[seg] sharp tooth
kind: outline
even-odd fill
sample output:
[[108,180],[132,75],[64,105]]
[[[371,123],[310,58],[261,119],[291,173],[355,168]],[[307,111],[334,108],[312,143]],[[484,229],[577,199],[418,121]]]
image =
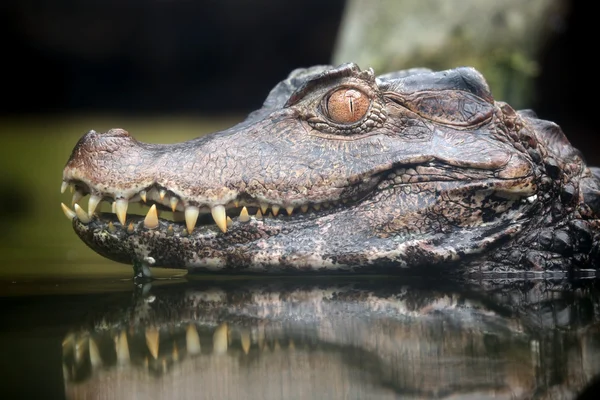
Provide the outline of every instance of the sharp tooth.
[[127,338],[126,332],[122,331],[119,336],[116,340],[116,348],[117,360],[118,364],[123,365],[130,363],[130,357]]
[[173,236],[174,234],[174,230],[172,225],[170,224],[168,227],[167,232],[167,236]]
[[139,192],[140,197],[144,203],[145,202],[147,201],[147,192],[144,190],[143,190]]
[[63,181],[61,185],[61,194],[63,194],[69,186],[69,183],[68,183],[64,181]]
[[187,230],[190,235],[194,229],[199,213],[199,208],[194,206],[187,206],[185,209],[185,218]]
[[224,234],[227,230],[226,211],[223,205],[217,205],[212,208],[211,211],[212,216],[217,225]]
[[258,209],[256,214],[255,217],[258,220],[262,220],[263,216],[263,214],[262,214],[260,209]]
[[303,213],[306,213],[307,212],[309,207],[308,204],[305,204],[300,207],[300,208]]
[[228,216],[227,215],[226,222],[227,228],[231,228],[233,224],[233,223],[232,219]]
[[165,199],[164,198],[166,195],[167,191],[163,189],[159,191],[159,197],[161,201]]
[[245,354],[248,354],[249,353],[250,345],[250,334],[248,331],[244,331],[240,333],[241,339],[241,345],[243,350]]
[[196,326],[192,324],[189,324],[186,330],[186,345],[188,354],[194,355],[200,353],[201,348],[200,341]]
[[108,226],[108,230],[110,233],[114,233],[116,232],[116,228],[112,222],[113,221],[109,222]]
[[268,204],[262,203],[259,204],[260,208],[260,209],[263,215],[266,214],[268,208]]
[[292,215],[294,208],[293,206],[288,206],[287,208],[286,206],[286,211],[288,215]]
[[133,222],[130,222],[130,223],[127,228],[127,233],[129,234],[133,234],[134,232],[134,226]]
[[319,211],[321,207],[321,205],[319,204],[313,204],[313,208],[317,211]]
[[91,336],[89,339],[89,349],[90,361],[92,368],[96,368],[102,365],[102,361],[98,347],[96,343]]
[[86,212],[76,203],[74,206],[77,217],[82,223],[86,224],[90,222],[90,218]]
[[159,333],[158,329],[154,328],[147,328],[145,332],[146,343],[150,352],[154,359],[157,359],[159,350]]
[[176,197],[171,197],[170,200],[170,205],[173,212],[175,212],[179,201],[180,200]]
[[116,201],[113,201],[111,205],[111,210],[113,214],[116,214]]
[[242,222],[248,222],[250,218],[246,207],[243,207],[240,213],[238,220]]
[[280,206],[276,205],[273,205],[271,208],[272,212],[274,217],[276,217],[280,209]]
[[213,353],[218,354],[223,354],[227,352],[228,344],[228,328],[227,323],[223,323],[216,329],[213,335]]
[[83,198],[83,193],[79,191],[75,191],[73,194],[72,201],[72,205],[73,205]]
[[65,215],[69,220],[73,220],[73,219],[76,215],[76,213],[63,203],[61,203],[61,207]]
[[144,220],[144,226],[149,229],[156,229],[159,225],[158,215],[157,213],[156,204],[153,204],[150,208]]
[[233,203],[235,208],[238,208],[239,206],[239,202],[238,200],[234,200],[234,201]]
[[101,201],[102,197],[98,195],[91,195],[88,202],[88,213],[90,216],[93,215],[98,205]]
[[126,216],[128,205],[128,200],[126,199],[120,198],[115,201],[116,204],[115,209],[117,216],[119,220],[122,225],[125,225],[126,220]]

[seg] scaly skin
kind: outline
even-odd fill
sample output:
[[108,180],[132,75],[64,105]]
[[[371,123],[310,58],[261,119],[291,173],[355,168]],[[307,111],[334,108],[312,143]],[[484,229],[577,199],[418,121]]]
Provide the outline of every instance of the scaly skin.
[[[232,128],[183,143],[166,145],[140,143],[120,128],[101,133],[90,131],[78,142],[63,172],[63,187],[74,185],[79,197],[89,193],[96,200],[116,200],[119,223],[114,214],[65,211],[81,239],[100,254],[117,261],[134,264],[184,268],[194,271],[251,272],[318,271],[387,272],[411,268],[411,272],[429,273],[435,269],[470,274],[544,273],[553,275],[574,272],[596,273],[599,259],[600,182],[556,124],[538,119],[529,111],[516,112],[505,103],[495,102],[483,77],[471,67],[437,72],[417,68],[376,77],[371,70],[362,71],[352,63],[338,67],[320,66],[295,71],[271,91],[263,107]],[[125,204],[144,199],[148,205],[176,209],[176,222],[154,218],[153,208],[147,217],[124,214]],[[261,205],[278,216],[256,214]],[[225,213],[232,218],[226,226]]]

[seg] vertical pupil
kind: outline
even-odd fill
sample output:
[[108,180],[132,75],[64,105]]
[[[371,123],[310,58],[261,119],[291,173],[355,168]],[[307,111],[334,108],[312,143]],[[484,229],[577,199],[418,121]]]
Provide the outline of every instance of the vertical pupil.
[[327,101],[327,109],[329,116],[334,122],[348,124],[356,122],[365,116],[370,105],[370,100],[365,94],[358,90],[354,89],[341,89],[332,93]]

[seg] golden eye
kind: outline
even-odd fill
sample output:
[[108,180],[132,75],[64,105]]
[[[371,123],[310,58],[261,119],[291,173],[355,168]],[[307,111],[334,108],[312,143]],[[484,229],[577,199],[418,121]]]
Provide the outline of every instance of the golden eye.
[[334,122],[341,124],[351,124],[360,121],[366,114],[370,106],[371,101],[364,93],[356,89],[348,88],[343,88],[332,93],[327,100],[327,112],[330,119]]

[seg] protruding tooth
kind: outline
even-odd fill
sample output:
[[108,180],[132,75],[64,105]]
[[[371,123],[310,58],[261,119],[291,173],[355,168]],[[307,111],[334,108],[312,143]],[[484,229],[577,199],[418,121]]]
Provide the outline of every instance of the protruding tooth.
[[125,225],[126,220],[126,216],[128,205],[128,200],[126,199],[120,198],[115,201],[116,204],[115,209],[117,216],[119,220],[122,225]]
[[102,365],[102,361],[98,347],[96,343],[91,336],[89,339],[89,348],[90,362],[92,367],[95,368],[99,367]]
[[211,211],[212,216],[217,225],[224,234],[227,230],[226,211],[224,206],[222,205],[217,205],[212,208]]
[[194,229],[199,213],[199,208],[194,206],[187,206],[185,209],[185,218],[187,230],[188,231],[190,235]]
[[276,217],[280,209],[280,206],[276,205],[273,205],[271,208],[272,212],[274,217]]
[[117,338],[116,343],[116,348],[117,360],[118,364],[123,365],[130,363],[130,357],[127,338],[126,332],[123,330]]
[[86,212],[76,203],[75,203],[74,207],[77,217],[82,223],[86,224],[90,222],[90,218]]
[[306,213],[307,212],[309,207],[308,204],[303,204],[300,208],[303,213]]
[[192,324],[189,324],[186,330],[186,345],[188,354],[194,355],[200,353],[201,348],[200,341],[196,326]]
[[260,209],[258,209],[256,214],[255,217],[258,220],[262,220],[263,216],[263,214],[262,214]]
[[260,205],[259,203],[260,209],[263,215],[265,215],[267,211],[268,207],[268,204],[264,203],[260,203]]
[[108,230],[110,233],[114,233],[116,232],[116,228],[112,222],[111,220],[108,225]]
[[101,201],[102,197],[98,195],[91,195],[88,202],[88,213],[90,216],[93,215],[98,205]]
[[238,220],[242,222],[248,222],[250,218],[246,207],[243,207],[240,213]]
[[65,181],[63,181],[61,185],[61,194],[63,194],[70,185]]
[[83,193],[77,190],[73,194],[72,201],[72,205],[79,202],[83,197],[84,196]]
[[164,198],[166,195],[167,191],[163,189],[162,188],[159,192],[159,197],[161,201],[165,199]]
[[155,360],[157,359],[159,350],[159,330],[153,327],[146,329],[145,333],[146,343],[151,354]]
[[286,206],[286,211],[288,215],[292,215],[294,208],[293,206],[288,206],[287,208]]
[[156,229],[159,225],[158,215],[157,213],[156,204],[153,204],[150,208],[144,220],[144,226],[149,229]]
[[116,214],[116,201],[113,201],[111,205],[111,210],[113,214]]
[[65,215],[69,220],[73,220],[73,219],[76,215],[76,213],[63,203],[61,203],[61,207]]
[[213,335],[213,353],[218,354],[223,354],[227,352],[228,344],[228,338],[227,340],[228,333],[228,328],[227,323],[223,323],[216,329]]
[[144,203],[145,202],[147,201],[147,192],[144,190],[143,190],[139,192],[140,197]]
[[135,229],[134,230],[134,226],[133,222],[130,222],[127,228],[127,233],[129,234],[133,234]]
[[321,205],[319,204],[313,204],[313,208],[317,211],[319,211],[321,207]]
[[231,228],[233,226],[233,222],[231,218],[228,216],[227,215],[226,222],[227,228]]
[[174,196],[170,198],[170,205],[173,212],[175,212],[179,201],[180,200],[176,197]]
[[249,353],[250,345],[250,333],[247,331],[243,331],[240,333],[241,341],[241,345],[243,350],[245,354],[248,354]]

